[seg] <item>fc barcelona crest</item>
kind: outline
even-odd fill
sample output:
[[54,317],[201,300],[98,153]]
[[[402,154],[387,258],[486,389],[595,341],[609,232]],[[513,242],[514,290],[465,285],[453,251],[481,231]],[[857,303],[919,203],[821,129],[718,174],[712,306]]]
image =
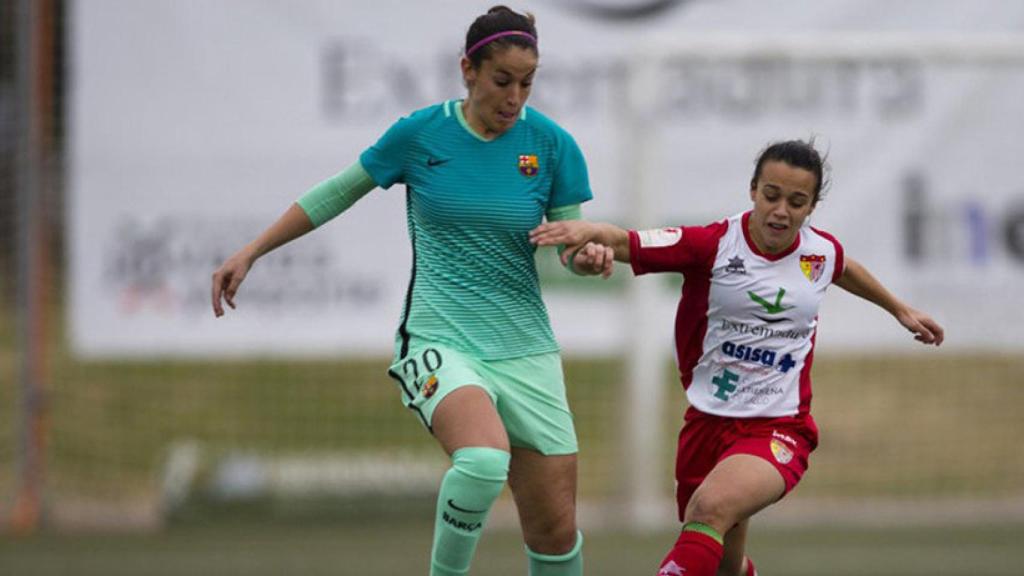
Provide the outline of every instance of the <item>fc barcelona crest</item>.
[[816,283],[821,277],[825,268],[826,258],[824,255],[802,255],[800,258],[800,266],[803,273],[812,283]]
[[539,163],[536,155],[528,155],[524,154],[518,156],[518,164],[519,170],[524,176],[531,177],[537,175],[539,168]]
[[429,399],[436,393],[438,386],[438,380],[436,375],[431,374],[425,383],[422,388],[422,394],[425,399]]

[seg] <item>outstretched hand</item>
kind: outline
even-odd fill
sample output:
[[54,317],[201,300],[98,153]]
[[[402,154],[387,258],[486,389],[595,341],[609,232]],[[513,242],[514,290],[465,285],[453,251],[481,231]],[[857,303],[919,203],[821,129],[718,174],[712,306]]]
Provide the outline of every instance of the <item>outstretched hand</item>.
[[240,285],[245,278],[252,264],[252,260],[243,250],[225,261],[214,273],[212,279],[212,305],[215,316],[220,318],[224,313],[222,298],[233,310],[235,307],[234,298]]
[[529,232],[529,241],[536,246],[564,246],[560,256],[563,266],[567,266],[572,258],[572,269],[577,273],[583,275],[600,275],[606,279],[613,273],[614,251],[611,247],[595,242],[600,234],[597,226],[592,223],[581,220],[561,220],[552,222],[544,222]]
[[563,220],[552,222],[544,222],[529,232],[529,241],[536,246],[549,246],[566,245],[561,257],[563,265],[568,264],[568,258],[583,248],[586,243],[595,239],[597,231],[591,223],[580,220]]
[[907,307],[895,316],[902,325],[915,335],[915,340],[925,344],[933,344],[937,346],[941,345],[944,339],[944,330],[939,324],[928,315],[911,307]]

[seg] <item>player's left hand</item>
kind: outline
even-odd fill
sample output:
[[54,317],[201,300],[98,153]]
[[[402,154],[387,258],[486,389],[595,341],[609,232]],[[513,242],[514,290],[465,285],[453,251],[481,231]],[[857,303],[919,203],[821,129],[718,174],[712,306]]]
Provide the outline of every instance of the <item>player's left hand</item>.
[[594,240],[597,232],[595,226],[590,222],[579,220],[564,220],[552,222],[544,222],[529,232],[529,241],[536,246],[550,246],[565,245],[567,250],[563,252],[563,264],[565,264],[570,250],[574,251],[583,247],[586,243]]
[[604,278],[609,278],[613,272],[614,254],[613,248],[592,242],[588,242],[572,254],[572,264],[573,270],[582,275],[600,275]]
[[911,307],[907,307],[897,314],[897,318],[900,323],[910,331],[915,334],[915,340],[927,344],[941,345],[944,339],[944,330],[937,322],[928,315]]

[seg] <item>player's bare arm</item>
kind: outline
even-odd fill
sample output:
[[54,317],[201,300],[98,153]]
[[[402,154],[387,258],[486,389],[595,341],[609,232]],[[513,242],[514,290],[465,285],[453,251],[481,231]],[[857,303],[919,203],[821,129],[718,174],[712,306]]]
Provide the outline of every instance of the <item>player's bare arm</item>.
[[601,245],[611,249],[614,260],[622,262],[629,262],[630,258],[629,241],[628,231],[611,224],[575,220],[567,221],[547,222],[542,224],[530,232],[530,241],[537,246],[565,245],[566,249],[562,254],[563,264],[572,255],[582,248],[589,242]]
[[927,314],[915,309],[899,299],[888,290],[863,265],[847,256],[846,265],[842,275],[836,284],[845,290],[877,305],[889,312],[905,327],[915,335],[915,339],[925,344],[940,345],[944,338],[944,329]]
[[214,273],[212,279],[212,305],[216,318],[224,314],[222,299],[233,309],[235,308],[234,298],[239,287],[253,264],[259,257],[288,242],[314,229],[314,227],[306,213],[298,204],[293,204],[281,217],[254,240],[226,260]]

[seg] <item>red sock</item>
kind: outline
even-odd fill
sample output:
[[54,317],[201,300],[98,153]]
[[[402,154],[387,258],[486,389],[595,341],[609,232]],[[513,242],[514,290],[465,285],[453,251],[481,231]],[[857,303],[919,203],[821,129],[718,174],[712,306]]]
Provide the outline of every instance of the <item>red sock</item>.
[[701,532],[685,529],[681,534],[674,546],[662,562],[658,576],[715,576],[723,555],[723,547],[715,538]]
[[746,557],[747,564],[747,568],[744,576],[758,576],[753,562],[749,557]]

